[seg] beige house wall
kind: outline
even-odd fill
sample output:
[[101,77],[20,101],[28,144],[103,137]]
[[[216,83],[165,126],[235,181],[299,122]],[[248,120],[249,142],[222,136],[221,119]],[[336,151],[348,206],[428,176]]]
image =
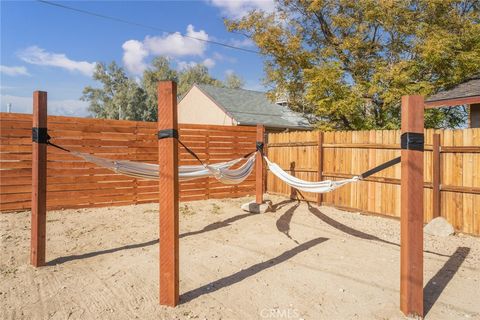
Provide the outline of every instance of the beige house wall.
[[236,122],[229,116],[196,86],[193,86],[191,89],[178,104],[178,123],[193,124],[220,125],[225,125],[229,126],[236,125]]

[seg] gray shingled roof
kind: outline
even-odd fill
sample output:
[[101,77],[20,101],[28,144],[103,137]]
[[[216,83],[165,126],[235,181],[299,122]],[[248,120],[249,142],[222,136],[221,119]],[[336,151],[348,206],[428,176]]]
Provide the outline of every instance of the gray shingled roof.
[[449,90],[442,91],[431,96],[425,102],[434,102],[443,100],[447,100],[461,98],[471,97],[476,96],[480,96],[480,75],[460,84]]
[[196,85],[199,89],[213,100],[216,104],[241,125],[251,125],[262,124],[268,127],[298,129],[312,129],[307,119],[299,113],[293,111],[286,107],[280,106],[269,101],[265,93],[251,90],[222,88],[203,84],[201,85]]

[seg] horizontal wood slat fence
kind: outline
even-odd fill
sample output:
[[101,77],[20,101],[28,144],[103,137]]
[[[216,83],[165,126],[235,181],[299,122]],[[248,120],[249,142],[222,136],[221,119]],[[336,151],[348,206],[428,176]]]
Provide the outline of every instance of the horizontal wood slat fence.
[[[458,231],[480,235],[480,129],[458,130],[425,130],[425,223],[440,215],[448,219]],[[327,179],[339,179],[351,177],[399,155],[400,132],[395,130],[385,131],[272,133],[268,135],[267,151],[269,158],[287,171],[302,179],[313,181]],[[48,147],[48,186],[47,209],[114,206],[158,201],[157,182],[132,178],[115,173],[84,161],[60,150]],[[49,132],[54,142],[71,149],[110,158],[157,163],[156,123],[49,116],[48,121]],[[31,134],[32,118],[29,114],[0,113],[0,211],[30,210],[32,149]],[[360,182],[348,185],[328,194],[321,195],[302,193],[308,200],[345,209],[399,218],[400,206],[400,166],[396,165]],[[181,139],[205,161],[215,162],[233,159],[255,150],[256,128],[248,127],[192,125],[180,125]],[[201,179],[180,183],[180,200],[185,201],[218,198],[238,197],[255,194],[255,174],[241,184],[233,186],[224,185],[213,179]],[[268,172],[267,179],[267,192],[299,198],[296,192]],[[198,164],[184,149],[180,148],[180,165]]]
[[[437,130],[427,129],[425,133],[424,174],[424,191],[425,224],[435,216],[443,216],[459,231],[480,236],[480,129],[448,130]],[[334,180],[352,177],[400,155],[400,130],[379,131],[319,132],[269,133],[267,151],[270,159],[280,165],[283,169],[300,178],[311,181],[330,179]],[[301,193],[308,200],[344,209],[394,217],[400,217],[400,165],[396,165],[372,176],[363,181],[342,187],[333,192],[322,195]],[[267,178],[267,192],[303,199],[298,193],[269,172]]]
[[[47,182],[47,209],[114,206],[152,202],[158,202],[158,181],[137,179],[114,173],[52,147],[48,147]],[[158,163],[158,142],[156,137],[157,123],[96,119],[87,119],[57,116],[48,116],[48,127],[52,142],[70,149],[113,159],[121,159],[152,163]],[[27,114],[0,113],[0,211],[14,211],[30,209],[31,201],[32,149],[32,116]],[[255,150],[256,128],[249,127],[192,125],[180,125],[180,139],[203,159],[210,162],[218,162],[237,158]],[[238,197],[255,194],[255,176],[252,175],[240,185],[224,185],[213,179],[200,179],[180,183],[180,200],[185,201],[215,198]],[[199,164],[180,146],[180,165]]]

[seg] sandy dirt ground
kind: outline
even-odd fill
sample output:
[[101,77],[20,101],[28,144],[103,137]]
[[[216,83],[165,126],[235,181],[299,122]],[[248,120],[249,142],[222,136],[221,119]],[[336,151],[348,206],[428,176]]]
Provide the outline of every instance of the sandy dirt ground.
[[[239,206],[251,199],[247,198],[231,200],[208,200],[181,204],[180,233],[180,278],[181,304],[176,308],[160,307],[158,301],[158,207],[154,204],[93,209],[54,211],[48,213],[47,238],[47,256],[48,266],[36,269],[29,265],[30,221],[29,212],[0,214],[0,319],[343,319],[405,319],[399,310],[399,221],[340,211],[332,208],[311,206],[271,195],[274,210],[265,214],[251,214],[242,211]],[[480,239],[462,234],[447,238],[425,237],[425,273],[426,319],[480,319]]]

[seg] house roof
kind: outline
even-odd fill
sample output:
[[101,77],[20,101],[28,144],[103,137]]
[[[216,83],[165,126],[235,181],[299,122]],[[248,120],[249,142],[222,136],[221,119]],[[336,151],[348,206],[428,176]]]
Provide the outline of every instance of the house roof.
[[281,128],[300,129],[307,130],[312,128],[307,119],[302,114],[293,111],[287,107],[275,104],[269,101],[265,93],[251,90],[224,88],[201,84],[203,85],[194,85],[198,88],[212,100],[240,125],[251,125],[262,124],[268,127]]
[[451,89],[439,92],[433,95],[426,99],[425,103],[427,107],[440,106],[450,106],[466,104],[476,103],[480,102],[480,76],[476,76],[456,86]]

